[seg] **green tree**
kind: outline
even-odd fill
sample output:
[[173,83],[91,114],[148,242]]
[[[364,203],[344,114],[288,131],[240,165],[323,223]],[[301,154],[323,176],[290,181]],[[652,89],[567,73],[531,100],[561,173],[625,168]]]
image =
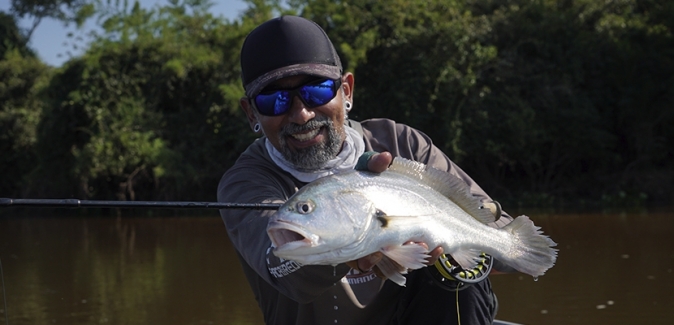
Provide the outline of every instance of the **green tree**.
[[28,56],[35,56],[33,51],[26,46],[27,40],[25,36],[21,32],[17,24],[15,17],[4,12],[0,12],[0,54],[4,55],[8,50],[18,50],[21,55]]
[[45,86],[49,73],[49,69],[35,57],[33,51],[25,46],[26,42],[18,28],[13,17],[0,12],[0,153],[0,168],[3,172],[3,176],[0,182],[0,195],[5,196],[21,196],[24,179],[36,161],[35,157],[36,127],[39,122],[42,103],[38,94],[41,88]]
[[627,191],[637,195],[648,192],[664,200],[668,195],[657,194],[658,188],[671,188],[672,168],[662,158],[672,155],[672,136],[665,126],[674,122],[671,108],[674,70],[671,55],[674,44],[671,31],[672,5],[662,1],[626,1],[599,3],[592,1],[541,1],[537,2],[519,1],[498,2],[478,1],[481,5],[475,13],[489,16],[493,27],[488,40],[498,48],[499,59],[480,81],[490,92],[475,108],[475,112],[490,111],[496,123],[480,122],[491,129],[488,133],[475,128],[468,135],[466,146],[475,150],[486,143],[486,157],[466,158],[469,166],[478,166],[479,175],[487,175],[502,187],[515,190],[509,194],[528,192],[567,197],[598,199],[603,194],[613,194]]
[[[51,100],[41,127],[40,169],[33,174],[33,190],[40,195],[72,195],[80,197],[131,199],[201,199],[213,197],[220,177],[253,137],[238,107],[238,100],[244,94],[239,79],[238,53],[246,33],[268,15],[245,16],[242,21],[222,22],[208,13],[209,3],[198,1],[173,1],[168,6],[146,10],[137,5],[121,10],[104,18],[105,34],[91,45],[84,57],[71,61],[54,77],[48,90]],[[37,186],[38,181],[46,177],[53,178],[52,187]]]
[[[493,194],[499,197],[522,198],[528,191],[534,202],[551,203],[552,198],[600,198],[603,193],[654,192],[663,187],[671,190],[672,167],[664,161],[672,156],[672,132],[665,126],[672,123],[672,60],[672,37],[673,5],[666,1],[626,1],[599,3],[592,1],[434,1],[367,1],[335,2],[324,0],[293,1],[305,16],[319,22],[337,44],[338,50],[357,77],[354,118],[390,117],[423,130],[447,153]],[[660,190],[660,198],[666,197],[666,190]]]
[[22,18],[32,18],[32,24],[25,33],[26,41],[30,39],[34,31],[45,18],[51,18],[60,20],[67,24],[73,22],[80,26],[93,12],[93,2],[97,0],[11,0],[11,7],[10,11],[15,17]]
[[221,20],[208,13],[210,2],[198,0],[172,1],[162,8],[142,9],[136,2],[68,1],[81,7],[59,7],[81,18],[96,17],[104,29],[84,55],[52,73],[33,58],[11,16],[1,17],[5,58],[0,64],[0,95],[4,101],[0,142],[11,153],[25,156],[4,159],[6,167],[21,160],[6,191],[44,196],[134,199],[213,199],[219,178],[254,137],[237,105],[242,93],[238,52],[247,33],[261,23],[280,14],[299,14],[320,23],[333,41],[347,69],[356,73],[354,118],[389,117],[420,129],[496,198],[550,204],[562,199],[614,200],[623,195],[638,203],[644,197],[668,199],[674,190],[673,143],[674,61],[674,3],[658,0],[593,1],[391,0],[330,1],[326,0],[247,0],[249,7],[236,21]]

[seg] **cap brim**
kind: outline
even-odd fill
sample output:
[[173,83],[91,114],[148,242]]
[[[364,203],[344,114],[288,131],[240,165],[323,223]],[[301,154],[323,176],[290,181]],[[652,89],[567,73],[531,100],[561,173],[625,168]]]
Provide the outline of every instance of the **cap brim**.
[[321,64],[312,64],[304,63],[300,64],[292,65],[271,71],[257,78],[244,87],[245,91],[247,97],[251,98],[255,96],[269,84],[275,81],[286,77],[298,75],[308,75],[333,79],[337,79],[341,78],[341,69],[336,66]]

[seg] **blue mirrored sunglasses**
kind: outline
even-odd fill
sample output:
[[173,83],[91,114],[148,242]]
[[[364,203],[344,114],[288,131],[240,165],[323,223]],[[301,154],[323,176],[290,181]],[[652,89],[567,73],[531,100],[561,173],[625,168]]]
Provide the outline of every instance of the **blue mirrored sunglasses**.
[[298,96],[308,108],[314,108],[328,103],[335,97],[341,84],[337,80],[327,79],[319,79],[300,86],[293,89],[284,89],[264,91],[255,96],[253,101],[259,113],[268,116],[277,116],[285,113],[291,108],[293,97]]

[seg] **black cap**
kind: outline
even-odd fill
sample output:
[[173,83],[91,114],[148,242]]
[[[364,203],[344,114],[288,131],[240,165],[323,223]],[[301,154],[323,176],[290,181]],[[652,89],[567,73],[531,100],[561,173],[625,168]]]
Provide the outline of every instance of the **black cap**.
[[271,82],[285,77],[304,74],[335,79],[340,79],[342,72],[342,65],[333,45],[324,30],[314,22],[297,16],[282,16],[268,21],[255,28],[245,39],[241,52],[241,60],[242,80],[247,96],[252,97],[258,93]]

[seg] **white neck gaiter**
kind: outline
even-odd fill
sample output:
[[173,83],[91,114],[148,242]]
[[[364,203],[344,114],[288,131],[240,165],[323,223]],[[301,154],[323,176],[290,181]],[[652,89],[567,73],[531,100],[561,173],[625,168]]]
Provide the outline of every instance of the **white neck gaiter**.
[[342,149],[336,157],[326,162],[322,168],[312,171],[298,171],[292,164],[285,160],[282,154],[272,145],[268,139],[265,139],[265,146],[270,156],[277,166],[291,174],[299,180],[303,182],[310,182],[322,177],[350,170],[354,168],[359,158],[364,152],[365,145],[362,137],[357,131],[350,127],[345,125],[344,127],[346,136]]

